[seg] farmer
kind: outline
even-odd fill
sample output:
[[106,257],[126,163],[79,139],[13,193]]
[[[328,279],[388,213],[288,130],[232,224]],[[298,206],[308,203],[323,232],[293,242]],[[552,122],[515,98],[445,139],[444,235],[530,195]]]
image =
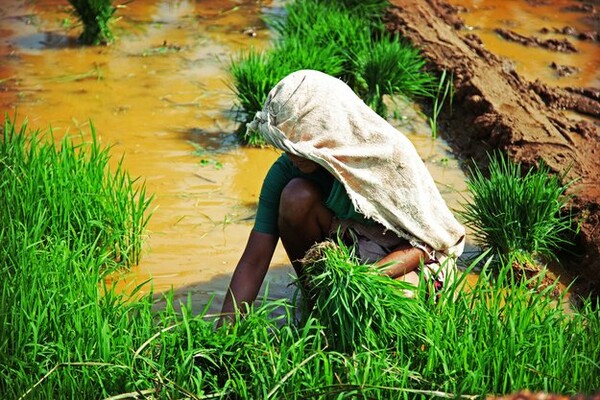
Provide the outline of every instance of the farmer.
[[329,238],[351,241],[362,263],[389,264],[385,271],[391,278],[404,280],[417,285],[420,275],[432,281],[438,289],[453,276],[455,265],[452,261],[464,250],[464,227],[457,222],[438,191],[431,176],[409,140],[371,109],[341,80],[317,71],[303,70],[292,73],[280,81],[270,92],[262,110],[248,126],[249,130],[259,132],[266,141],[283,152],[270,169],[262,185],[254,227],[232,277],[222,308],[222,316],[231,316],[240,304],[253,302],[258,293],[280,238],[299,280],[303,282],[302,259],[310,246]]

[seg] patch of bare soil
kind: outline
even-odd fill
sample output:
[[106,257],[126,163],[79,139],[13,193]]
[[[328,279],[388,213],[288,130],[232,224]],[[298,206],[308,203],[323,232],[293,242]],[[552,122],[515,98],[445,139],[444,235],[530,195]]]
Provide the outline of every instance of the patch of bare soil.
[[[487,162],[486,152],[499,149],[524,166],[538,166],[542,160],[558,175],[567,171],[566,180],[578,179],[570,189],[573,210],[581,226],[574,250],[562,257],[563,265],[583,284],[578,288],[584,294],[600,294],[600,91],[594,88],[557,88],[538,82],[527,81],[516,72],[509,61],[501,59],[485,49],[477,36],[472,34],[463,35],[460,31],[464,26],[456,8],[440,0],[392,0],[394,5],[386,16],[387,30],[399,33],[413,42],[427,59],[430,68],[438,73],[444,70],[452,73],[455,92],[452,109],[448,106],[439,117],[440,130],[458,153],[483,165]],[[587,119],[573,119],[564,114],[566,109],[585,115]],[[542,41],[529,38],[536,45],[545,45]],[[596,8],[590,2],[584,2],[582,6]],[[588,38],[596,38],[598,34],[589,34]]]

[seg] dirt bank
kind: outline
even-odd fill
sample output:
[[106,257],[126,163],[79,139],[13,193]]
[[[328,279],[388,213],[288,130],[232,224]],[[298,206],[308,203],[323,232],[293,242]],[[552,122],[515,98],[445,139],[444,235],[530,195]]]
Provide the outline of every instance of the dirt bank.
[[[393,6],[386,17],[388,30],[400,33],[420,48],[429,62],[429,68],[436,71],[446,70],[451,72],[454,78],[455,93],[452,110],[448,106],[439,119],[440,129],[458,153],[467,158],[472,158],[481,163],[485,163],[487,150],[500,149],[515,161],[528,165],[538,165],[541,159],[556,173],[561,173],[570,168],[566,179],[580,179],[571,189],[573,209],[583,225],[577,239],[576,256],[563,257],[564,266],[586,284],[579,290],[600,294],[600,102],[597,88],[574,88],[562,89],[526,80],[517,73],[509,60],[503,60],[486,50],[476,35],[462,33],[463,23],[454,7],[439,0],[392,0]],[[565,109],[586,115],[586,119],[568,117]]]

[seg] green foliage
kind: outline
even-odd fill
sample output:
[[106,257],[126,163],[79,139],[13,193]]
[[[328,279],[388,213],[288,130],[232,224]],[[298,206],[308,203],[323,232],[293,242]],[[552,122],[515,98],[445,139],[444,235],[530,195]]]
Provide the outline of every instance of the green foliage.
[[[600,343],[595,339],[600,333],[600,316],[586,299],[580,309],[567,313],[546,293],[528,289],[528,282],[514,281],[505,270],[493,279],[509,281],[512,289],[490,284],[491,275],[484,269],[475,287],[465,291],[462,280],[446,288],[436,302],[423,296],[425,288],[419,288],[414,299],[403,298],[394,291],[406,288],[347,258],[347,250],[329,250],[330,261],[319,260],[322,277],[314,277],[319,286],[316,313],[296,323],[295,308],[286,301],[266,301],[247,309],[246,317],[216,330],[205,309],[193,313],[190,298],[176,310],[172,293],[166,294],[159,312],[150,296],[128,301],[108,286],[100,294],[97,289],[97,271],[68,269],[69,274],[51,276],[45,264],[33,264],[2,282],[2,308],[0,330],[5,341],[0,344],[0,394],[4,398],[101,398],[139,394],[156,398],[209,398],[264,399],[349,398],[398,399],[409,397],[481,396],[510,393],[523,389],[568,394],[593,392],[600,383]],[[17,284],[21,295],[21,310],[7,309],[9,288]],[[90,257],[69,267],[81,267],[93,261]],[[335,296],[328,289],[349,290]],[[334,278],[327,287],[327,277]],[[25,286],[25,279],[34,285]],[[341,346],[344,352],[334,350]]]
[[452,76],[448,77],[447,71],[445,69],[440,76],[433,98],[432,114],[429,118],[429,123],[432,133],[433,138],[437,138],[437,119],[447,99],[451,105],[454,95],[453,81]]
[[433,76],[424,71],[425,61],[420,55],[418,50],[404,42],[399,38],[393,37],[372,43],[364,44],[350,56],[355,79],[355,90],[369,106],[381,115],[386,115],[387,110],[383,100],[385,95],[401,94],[410,98],[419,97],[432,97],[434,85],[434,80]]
[[73,7],[76,15],[83,24],[84,29],[79,38],[82,44],[88,45],[109,44],[114,40],[110,25],[117,9],[113,4],[113,0],[68,0]]
[[[41,247],[61,241],[75,245],[82,242],[86,246],[96,242],[97,254],[127,265],[137,262],[141,244],[140,237],[147,222],[146,211],[150,202],[143,186],[136,188],[135,183],[122,169],[120,161],[112,174],[109,170],[109,148],[101,149],[97,141],[95,130],[91,126],[91,142],[76,145],[68,136],[56,143],[52,137],[45,143],[39,130],[28,134],[26,122],[18,129],[10,119],[6,118],[4,124],[3,140],[0,144],[0,180],[3,184],[0,200],[4,205],[0,211],[0,220],[4,229],[12,229],[11,236],[27,239]],[[18,246],[10,251],[15,253],[23,243],[10,241],[11,245]]]
[[268,23],[279,35],[278,42],[284,42],[291,39],[298,40],[305,45],[318,48],[327,47],[334,43],[338,50],[338,56],[343,56],[344,50],[350,49],[366,41],[370,41],[372,30],[364,14],[356,13],[343,8],[339,4],[312,0],[307,1],[296,1],[288,3],[285,8],[286,12],[286,18],[278,17],[266,19]]
[[[285,300],[268,301],[268,295],[234,323],[215,329],[215,320],[206,314],[209,307],[193,311],[191,297],[177,306],[172,292],[162,295],[160,305],[151,293],[142,297],[139,285],[129,295],[119,294],[115,285],[106,283],[116,259],[111,243],[122,219],[129,221],[148,206],[140,190],[133,196],[132,181],[121,173],[107,174],[107,151],[98,148],[97,142],[75,146],[66,140],[44,144],[35,132],[29,141],[11,122],[5,122],[0,152],[0,195],[3,206],[0,219],[0,398],[15,399],[94,398],[213,398],[260,399],[353,398],[391,399],[478,396],[509,393],[524,389],[565,394],[590,394],[600,386],[600,314],[589,299],[583,299],[581,308],[565,312],[563,296],[556,300],[547,295],[555,288],[530,289],[540,277],[525,281],[512,278],[509,267],[489,275],[487,263],[475,287],[465,289],[463,277],[442,291],[437,301],[427,296],[425,284],[415,290],[414,299],[402,297],[408,286],[382,276],[377,268],[357,264],[348,249],[329,247],[310,267],[316,311],[297,322],[295,306]],[[116,213],[98,199],[107,197],[119,205],[121,196],[138,205]],[[484,254],[470,266],[481,264]],[[507,285],[491,284],[492,278]],[[132,254],[122,260],[137,259]],[[128,182],[123,187],[113,182]]]
[[470,169],[470,176],[467,183],[473,199],[468,201],[460,213],[466,224],[473,229],[473,236],[477,243],[486,248],[490,249],[504,259],[520,254],[526,257],[553,257],[554,251],[561,246],[569,243],[569,235],[573,235],[573,224],[567,205],[569,198],[564,194],[569,184],[561,184],[563,177],[550,174],[548,167],[543,164],[536,170],[532,169],[523,174],[520,164],[513,163],[500,153],[490,154],[489,177],[485,177],[480,169],[476,167]]
[[341,8],[355,15],[362,15],[366,20],[379,21],[385,10],[391,3],[387,0],[317,0],[318,3]]
[[[147,220],[146,211],[150,201],[142,185],[139,189],[122,169],[120,163],[110,172],[108,149],[100,149],[93,129],[90,143],[74,144],[68,137],[59,142],[50,137],[46,142],[39,131],[27,132],[26,123],[19,128],[7,118],[4,123],[0,147],[0,227],[0,398],[17,398],[45,374],[55,370],[55,375],[35,398],[88,398],[111,392],[126,380],[124,369],[113,364],[115,354],[131,348],[132,332],[123,327],[137,312],[142,319],[150,309],[149,305],[129,304],[111,288],[100,289],[98,285],[106,274],[118,267],[136,263],[141,249],[141,235]],[[97,368],[105,369],[107,376],[99,383],[94,382]]]
[[263,145],[258,132],[246,132],[245,124],[251,120],[256,112],[261,110],[269,92],[277,82],[290,73],[302,69],[318,70],[344,80],[370,106],[383,116],[386,112],[382,96],[397,94],[408,96],[433,96],[434,85],[432,76],[422,70],[424,63],[417,50],[395,37],[391,37],[384,32],[381,16],[384,9],[389,3],[385,1],[360,2],[356,1],[325,1],[309,0],[289,2],[285,7],[286,15],[273,17],[266,20],[279,36],[273,48],[264,52],[249,51],[238,56],[230,65],[231,87],[237,97],[238,120],[241,124],[239,133],[243,142],[252,145]]
[[265,144],[259,135],[246,132],[244,124],[251,120],[256,112],[261,110],[269,92],[282,78],[297,70],[309,68],[318,70],[333,75],[339,75],[342,70],[341,60],[335,54],[337,50],[335,45],[331,44],[324,48],[317,48],[302,45],[299,40],[293,39],[279,45],[271,52],[267,53],[251,50],[239,57],[238,61],[230,65],[230,72],[233,79],[232,89],[237,97],[238,114],[236,118],[242,124],[240,133],[245,143],[255,146]]
[[350,353],[364,349],[376,350],[387,349],[398,340],[410,347],[414,346],[423,332],[427,316],[421,304],[405,295],[405,291],[415,288],[407,283],[390,279],[382,273],[382,268],[357,264],[351,255],[349,249],[342,244],[336,245],[332,242],[324,242],[312,250],[312,254],[307,255],[308,259],[315,258],[307,265],[308,285],[312,291],[311,295],[316,299],[313,313],[324,326],[330,347],[341,352]]

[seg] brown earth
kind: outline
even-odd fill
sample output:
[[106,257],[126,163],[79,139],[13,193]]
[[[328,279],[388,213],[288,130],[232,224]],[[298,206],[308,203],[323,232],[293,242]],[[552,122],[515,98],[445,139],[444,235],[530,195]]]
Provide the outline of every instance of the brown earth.
[[[430,69],[439,73],[444,70],[453,74],[454,92],[452,111],[448,106],[439,117],[440,130],[456,151],[466,159],[472,159],[484,167],[487,157],[486,152],[498,148],[514,161],[527,167],[539,165],[542,160],[558,175],[567,171],[566,180],[579,179],[568,191],[573,196],[572,207],[581,226],[573,251],[562,258],[563,264],[574,276],[580,277],[578,289],[584,293],[600,294],[600,90],[593,88],[557,88],[538,82],[527,81],[516,72],[509,61],[501,59],[485,49],[477,35],[460,33],[464,25],[455,7],[438,0],[393,0],[385,19],[388,30],[399,33],[421,49]],[[587,117],[575,120],[565,115],[564,110],[572,110]],[[596,8],[590,2],[584,2],[581,6]],[[533,38],[532,43],[541,44]]]

